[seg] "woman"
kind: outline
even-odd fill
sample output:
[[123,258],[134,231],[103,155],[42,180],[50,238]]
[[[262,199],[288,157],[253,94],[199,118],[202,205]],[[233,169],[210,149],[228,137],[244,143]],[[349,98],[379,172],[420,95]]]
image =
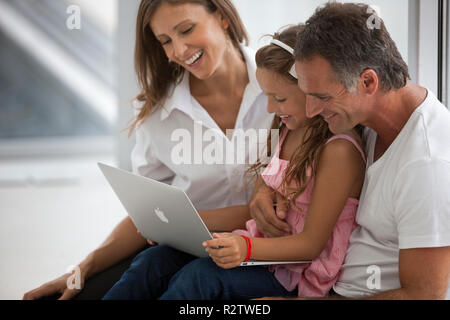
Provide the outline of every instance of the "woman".
[[[265,111],[266,97],[258,86],[255,76],[254,52],[240,43],[247,42],[246,32],[236,10],[230,0],[142,0],[138,11],[135,58],[135,67],[142,91],[135,101],[136,118],[130,129],[136,130],[136,145],[132,153],[133,172],[178,186],[186,192],[209,226],[226,223],[226,216],[220,208],[248,204],[251,189],[244,190],[243,176],[246,168],[244,164],[223,161],[207,164],[198,160],[199,152],[203,153],[210,143],[186,143],[193,148],[178,153],[173,151],[181,144],[176,139],[178,133],[188,133],[193,140],[203,131],[210,129],[210,138],[223,145],[235,137],[226,129],[248,129],[269,128],[273,117]],[[79,264],[82,288],[86,280],[93,278],[86,284],[92,294],[78,296],[84,299],[100,299],[118,279],[131,262],[131,258],[146,246],[147,242],[137,231],[131,220],[127,216],[113,231],[103,244]],[[66,284],[71,274],[66,274],[25,294],[23,299],[36,299],[61,293],[61,299],[70,299],[80,293],[81,289],[68,289]],[[224,158],[230,159],[228,153],[234,150],[225,149]],[[190,162],[185,152],[192,154]],[[117,267],[109,269],[121,262]]]

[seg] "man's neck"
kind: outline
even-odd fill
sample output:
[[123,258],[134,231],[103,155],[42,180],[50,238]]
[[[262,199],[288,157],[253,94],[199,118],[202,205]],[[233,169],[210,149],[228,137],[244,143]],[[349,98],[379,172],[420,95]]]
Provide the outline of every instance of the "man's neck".
[[377,132],[377,139],[375,161],[386,151],[396,138],[410,118],[412,114],[423,102],[427,96],[427,92],[425,88],[416,85],[409,82],[404,88],[386,93],[380,93],[375,98],[375,102],[372,109],[373,111],[365,125],[371,128]]

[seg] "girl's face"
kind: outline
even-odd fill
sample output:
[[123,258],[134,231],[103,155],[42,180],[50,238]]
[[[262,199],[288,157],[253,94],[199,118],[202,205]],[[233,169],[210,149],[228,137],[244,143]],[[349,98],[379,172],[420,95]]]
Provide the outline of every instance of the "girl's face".
[[218,12],[211,14],[201,5],[192,3],[188,3],[173,5],[163,2],[151,17],[150,26],[156,38],[161,44],[168,58],[181,66],[190,72],[199,79],[206,79],[212,75],[220,66],[227,48],[227,38],[226,31],[228,27],[228,23]]
[[267,111],[270,113],[274,113],[281,118],[282,121],[290,131],[305,127],[307,124],[308,120],[306,116],[306,95],[300,90],[296,84],[283,77],[283,76],[265,68],[257,68],[256,77],[262,89],[268,97]]

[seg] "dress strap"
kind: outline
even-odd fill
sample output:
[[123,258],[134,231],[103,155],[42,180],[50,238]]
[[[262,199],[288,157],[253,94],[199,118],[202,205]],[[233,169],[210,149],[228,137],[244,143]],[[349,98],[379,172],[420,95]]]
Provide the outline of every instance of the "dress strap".
[[344,139],[350,141],[357,149],[360,153],[365,164],[366,162],[366,156],[364,152],[358,142],[352,137],[348,135],[344,134],[337,134],[339,135],[335,135],[328,140],[325,144],[327,144],[331,142],[332,141],[339,139]]
[[283,127],[280,131],[276,153],[277,157],[279,157],[281,150],[282,144],[283,146],[284,141],[288,134],[289,130],[287,127]]

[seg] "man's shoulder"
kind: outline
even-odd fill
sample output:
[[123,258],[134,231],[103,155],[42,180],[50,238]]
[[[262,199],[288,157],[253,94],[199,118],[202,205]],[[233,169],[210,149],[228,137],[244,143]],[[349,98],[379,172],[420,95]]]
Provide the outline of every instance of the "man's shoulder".
[[417,118],[412,128],[413,132],[407,136],[412,140],[409,148],[422,147],[425,153],[424,156],[427,160],[439,160],[439,159],[450,162],[450,148],[448,147],[450,143],[450,111],[429,91],[429,95],[424,103],[417,109]]
[[[394,141],[380,160],[383,162],[383,166],[377,165],[375,167],[380,169],[389,180],[396,179],[399,173],[409,168],[433,166],[437,163],[441,162],[450,164],[450,148],[448,147],[450,142],[450,112],[431,92],[423,103],[414,111]],[[374,150],[377,134],[372,129],[366,131],[367,152],[369,153]]]

